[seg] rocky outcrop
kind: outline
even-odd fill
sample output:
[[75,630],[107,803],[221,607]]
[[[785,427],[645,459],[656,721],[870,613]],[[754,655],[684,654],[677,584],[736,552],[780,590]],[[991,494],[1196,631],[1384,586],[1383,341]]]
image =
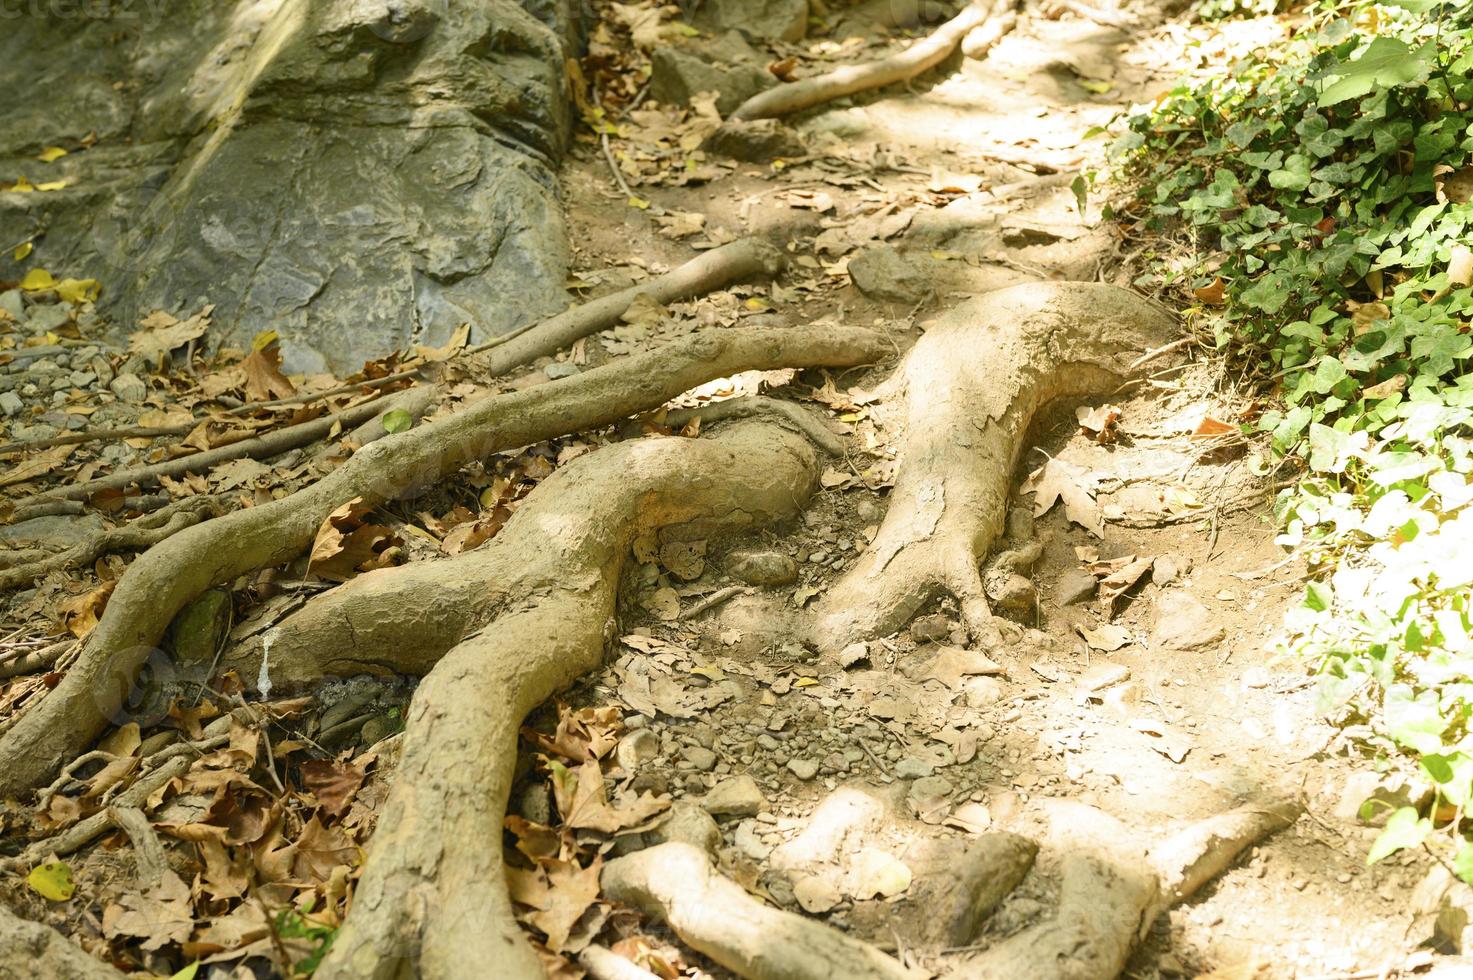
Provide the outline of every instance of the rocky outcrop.
[[[0,122],[0,186],[24,174],[32,184],[66,180],[59,191],[0,192],[0,246],[39,233],[29,264],[103,282],[103,306],[124,327],[149,309],[193,309],[202,299],[215,304],[213,338],[240,344],[262,329],[279,331],[292,369],[355,369],[362,360],[411,343],[441,344],[464,321],[482,338],[564,306],[566,251],[554,176],[572,125],[563,62],[575,47],[576,14],[565,0],[184,0],[165,4],[102,4],[103,17],[30,15],[7,22],[0,44],[10,77],[26,79],[30,98],[14,100]],[[8,253],[0,262],[0,279],[19,278],[23,271]],[[71,151],[50,163],[36,159],[50,145]]]

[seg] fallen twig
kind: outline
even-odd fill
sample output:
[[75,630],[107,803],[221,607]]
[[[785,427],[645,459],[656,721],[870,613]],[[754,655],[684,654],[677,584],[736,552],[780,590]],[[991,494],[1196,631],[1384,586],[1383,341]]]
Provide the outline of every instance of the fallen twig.
[[692,619],[740,594],[749,594],[754,590],[743,586],[730,586],[718,590],[695,604],[680,615],[682,619]]
[[989,18],[1012,8],[1011,0],[1003,0],[997,9],[974,2],[925,38],[917,41],[901,52],[872,62],[842,67],[820,75],[787,83],[754,95],[743,103],[731,114],[730,119],[740,121],[779,117],[862,91],[886,86],[914,78],[945,60],[971,31],[985,23]]

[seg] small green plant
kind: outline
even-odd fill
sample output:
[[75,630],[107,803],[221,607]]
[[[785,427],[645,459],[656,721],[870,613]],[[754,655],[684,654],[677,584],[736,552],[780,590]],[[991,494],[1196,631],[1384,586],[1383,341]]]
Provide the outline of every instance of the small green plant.
[[1114,147],[1120,171],[1140,187],[1134,215],[1145,224],[1187,236],[1202,254],[1194,268],[1161,267],[1151,276],[1196,294],[1219,343],[1267,366],[1280,402],[1258,420],[1274,455],[1302,465],[1303,479],[1276,499],[1281,545],[1301,550],[1318,574],[1286,621],[1287,647],[1318,667],[1323,710],[1364,733],[1359,742],[1378,765],[1414,765],[1434,793],[1430,808],[1394,811],[1367,858],[1373,862],[1407,847],[1446,845],[1458,874],[1473,883],[1473,848],[1463,816],[1473,792],[1473,507],[1473,370],[1473,288],[1473,71],[1473,10],[1461,3],[1397,0],[1379,5],[1321,3],[1307,28],[1272,50],[1260,51],[1220,79],[1176,89],[1149,111],[1134,116]]
[[310,899],[300,908],[286,908],[277,914],[274,924],[275,934],[282,939],[305,939],[311,944],[312,950],[310,954],[292,965],[292,976],[311,976],[330,950],[337,933],[337,927],[324,925],[309,918],[314,902]]

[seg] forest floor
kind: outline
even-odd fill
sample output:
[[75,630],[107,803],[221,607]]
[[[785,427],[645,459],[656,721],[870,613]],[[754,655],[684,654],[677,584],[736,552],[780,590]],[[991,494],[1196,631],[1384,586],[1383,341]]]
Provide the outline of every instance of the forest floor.
[[[1030,801],[1051,796],[1092,805],[1147,839],[1269,789],[1300,799],[1307,814],[1156,923],[1124,974],[1131,977],[1389,977],[1457,963],[1418,949],[1431,932],[1412,899],[1429,863],[1414,851],[1367,868],[1364,853],[1379,830],[1356,817],[1362,795],[1332,729],[1318,720],[1307,666],[1272,656],[1286,608],[1300,600],[1304,572],[1275,545],[1271,482],[1235,424],[1260,407],[1223,357],[1195,341],[1104,401],[1053,406],[1036,425],[1017,475],[995,605],[1017,624],[1001,651],[969,652],[958,610],[948,599],[924,609],[906,630],[823,659],[793,640],[772,602],[804,608],[865,551],[885,511],[895,458],[871,394],[886,370],[746,374],[698,389],[682,405],[762,390],[820,410],[862,452],[828,463],[820,494],[798,520],[745,539],[648,556],[632,576],[608,665],[533,717],[512,810],[531,825],[554,824],[556,791],[537,755],[578,759],[553,728],[618,743],[612,785],[665,798],[712,843],[723,872],[778,906],[811,914],[925,969],[943,966],[933,924],[961,915],[941,885],[983,829],[1037,835]],[[668,166],[668,149],[703,126],[699,112],[642,107],[631,110],[609,148],[639,201],[631,207],[597,141],[581,143],[563,178],[579,277],[594,295],[678,266],[697,249],[752,234],[787,242],[791,271],[773,286],[741,287],[645,313],[508,383],[524,389],[718,322],[848,323],[878,328],[902,351],[960,298],[1035,278],[1132,283],[1141,251],[1162,248],[1101,217],[1099,189],[1081,209],[1072,178],[1102,165],[1104,140],[1089,134],[1277,23],[1212,27],[1173,20],[1129,32],[1070,14],[1024,20],[981,60],[956,57],[918,83],[810,114],[798,126],[810,149],[780,166],[711,160],[698,174]],[[50,902],[18,876],[0,879],[0,902],[100,949],[115,940],[157,949],[186,935],[226,966],[274,956],[283,936],[266,937],[211,869],[207,896],[142,895],[116,835],[67,859],[81,902]],[[314,784],[327,797],[333,772],[357,774],[334,816],[291,845],[320,870],[368,839],[410,688],[400,680],[337,681],[297,710],[290,730],[336,751],[340,766]],[[386,522],[411,556],[427,535],[404,528],[499,485],[508,504],[554,468],[615,435],[601,431],[505,455],[497,472],[394,511]],[[569,954],[606,925],[651,968],[675,964],[692,976],[729,976],[657,926],[612,911],[592,896],[563,925]],[[1003,903],[978,942],[1017,932],[1048,911],[1058,884],[1046,863]],[[28,638],[78,583],[60,576],[9,598],[0,635]],[[303,471],[287,465],[214,477],[195,492],[290,485]],[[9,810],[4,828],[14,855],[24,835],[52,833],[70,817],[56,806],[39,816]],[[177,826],[199,819],[212,786],[198,774],[156,819]],[[13,711],[48,683],[45,673],[0,681],[0,710]],[[181,702],[151,721],[203,737],[210,713]],[[112,422],[160,423],[170,408],[115,400],[101,411]],[[637,823],[601,840],[610,857],[634,850],[659,830]],[[90,769],[58,796],[105,797]],[[90,589],[68,605],[85,620]]]

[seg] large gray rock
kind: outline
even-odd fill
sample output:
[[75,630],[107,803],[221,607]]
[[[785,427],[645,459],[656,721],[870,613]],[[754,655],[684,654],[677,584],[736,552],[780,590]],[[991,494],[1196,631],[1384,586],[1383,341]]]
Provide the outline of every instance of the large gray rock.
[[[7,21],[0,42],[8,73],[47,98],[15,100],[0,120],[0,172],[71,183],[50,193],[0,194],[0,227],[47,230],[28,264],[43,264],[57,274],[100,279],[104,304],[124,328],[152,308],[192,312],[203,299],[216,305],[211,340],[239,345],[266,328],[280,332],[291,369],[355,369],[363,359],[412,343],[442,344],[459,324],[469,320],[478,339],[565,306],[566,249],[553,177],[572,124],[562,66],[576,39],[573,7],[557,0],[181,0],[156,17],[157,4],[103,4],[104,17],[31,15]],[[74,151],[51,164],[36,162],[37,151],[54,144]],[[0,260],[0,279],[20,272],[8,256]],[[97,142],[78,153],[90,131]]]
[[809,10],[807,0],[706,0],[698,8],[693,18],[695,24],[709,30],[737,30],[752,38],[794,41],[801,39],[806,33]]
[[717,92],[716,108],[724,117],[753,95],[777,84],[777,79],[765,68],[760,55],[735,32],[728,32],[714,40],[662,45],[651,51],[650,98],[663,104],[688,105],[693,97],[705,92]]

